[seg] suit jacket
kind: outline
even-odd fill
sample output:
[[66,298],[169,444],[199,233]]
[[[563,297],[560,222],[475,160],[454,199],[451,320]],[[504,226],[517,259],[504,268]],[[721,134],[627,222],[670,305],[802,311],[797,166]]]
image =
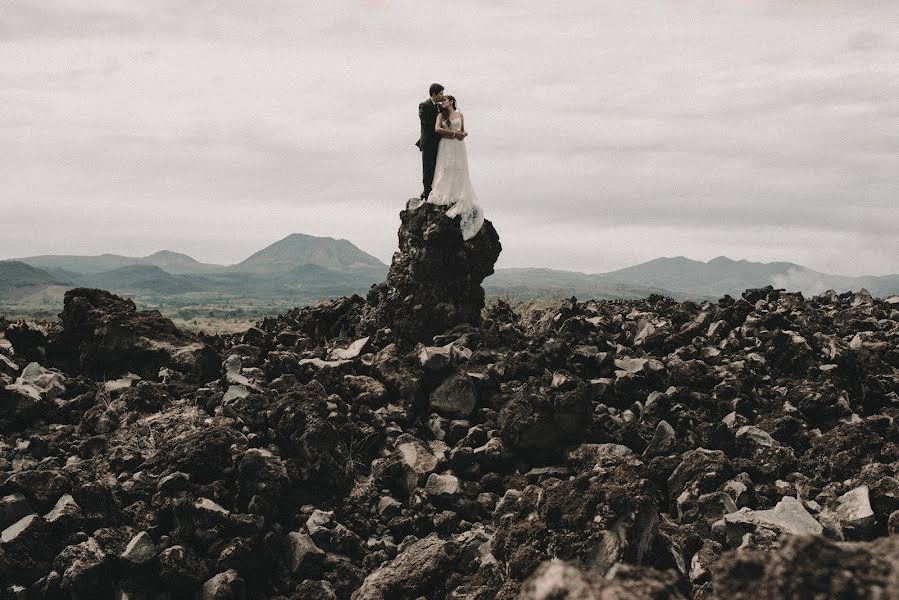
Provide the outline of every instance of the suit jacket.
[[439,110],[429,98],[423,102],[419,104],[419,115],[421,127],[420,138],[415,144],[423,152],[426,148],[433,151],[437,147],[440,137],[435,131],[435,123]]

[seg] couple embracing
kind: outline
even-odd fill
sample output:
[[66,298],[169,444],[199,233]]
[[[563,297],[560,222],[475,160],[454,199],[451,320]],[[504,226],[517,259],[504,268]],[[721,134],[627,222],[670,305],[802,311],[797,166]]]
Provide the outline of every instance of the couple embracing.
[[470,181],[466,148],[464,142],[469,133],[465,129],[464,116],[458,110],[456,100],[452,95],[444,95],[444,86],[434,82],[429,89],[429,99],[419,104],[419,115],[422,135],[416,144],[422,152],[423,184],[424,188],[420,199],[436,204],[449,207],[446,213],[449,217],[459,216],[463,239],[467,240],[475,236],[483,224],[483,214],[477,203],[477,198]]

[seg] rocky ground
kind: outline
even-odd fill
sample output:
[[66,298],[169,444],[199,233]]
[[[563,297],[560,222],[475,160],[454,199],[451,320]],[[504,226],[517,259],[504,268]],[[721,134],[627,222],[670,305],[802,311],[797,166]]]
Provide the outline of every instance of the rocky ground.
[[660,297],[624,302],[566,301],[556,308],[518,313],[501,301],[484,308],[481,287],[501,249],[490,222],[468,243],[438,208],[427,205],[404,211],[391,275],[365,298],[342,298],[266,320],[241,334],[201,338],[180,331],[162,317],[100,290],[70,290],[58,325],[0,322],[0,594],[5,598],[402,599],[899,598],[899,298],[875,299],[865,293],[804,297],[768,288],[706,304],[679,303]]

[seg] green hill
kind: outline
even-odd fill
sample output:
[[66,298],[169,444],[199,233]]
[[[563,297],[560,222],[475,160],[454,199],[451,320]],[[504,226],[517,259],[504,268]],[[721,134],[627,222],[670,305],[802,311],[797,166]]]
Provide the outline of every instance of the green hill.
[[189,276],[171,274],[156,266],[150,265],[130,265],[102,273],[86,276],[82,280],[82,285],[108,290],[118,293],[147,295],[152,296],[170,296],[191,292],[204,291],[205,288]]
[[386,269],[386,265],[376,258],[360,249],[347,240],[312,236],[301,234],[293,234],[257,252],[241,262],[228,268],[233,272],[266,273],[285,272],[304,265],[314,265],[333,270],[376,268]]
[[0,300],[6,301],[19,299],[39,291],[49,286],[60,285],[59,281],[52,275],[40,269],[35,268],[23,262],[11,260],[0,261]]
[[45,270],[60,270],[71,273],[80,274],[97,274],[133,265],[143,265],[156,266],[171,274],[196,274],[223,271],[226,266],[201,263],[189,256],[184,254],[164,250],[145,257],[131,257],[113,254],[103,254],[94,256],[64,255],[44,255],[27,257],[16,259],[34,267]]

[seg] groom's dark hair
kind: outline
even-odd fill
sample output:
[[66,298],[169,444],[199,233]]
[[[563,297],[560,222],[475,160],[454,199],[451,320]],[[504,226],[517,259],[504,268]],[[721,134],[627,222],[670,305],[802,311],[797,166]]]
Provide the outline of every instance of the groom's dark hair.
[[438,83],[434,83],[430,85],[429,90],[429,96],[432,96],[443,91],[445,87]]

